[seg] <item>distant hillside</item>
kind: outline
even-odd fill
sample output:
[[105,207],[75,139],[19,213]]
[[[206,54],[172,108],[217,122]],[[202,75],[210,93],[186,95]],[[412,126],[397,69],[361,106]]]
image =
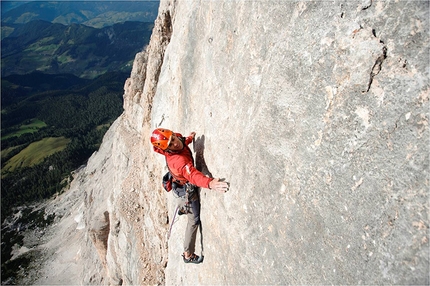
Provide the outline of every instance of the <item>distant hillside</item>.
[[158,11],[159,1],[57,1],[53,2],[39,1],[34,1],[17,6],[10,2],[1,1],[2,9],[2,23],[15,24],[24,24],[36,20],[42,20],[54,23],[59,23],[67,25],[72,23],[83,24],[98,28],[114,25],[112,24],[127,21],[154,22]]
[[154,23],[132,22],[117,23],[112,26],[99,29],[79,24],[64,25],[38,20],[26,24],[18,25],[5,25],[2,29],[8,27],[13,30],[8,37],[4,38],[1,43],[2,55],[2,76],[7,76],[13,74],[25,74],[37,70],[47,73],[69,73],[80,77],[93,78],[106,72],[113,71],[129,72],[131,68],[131,63],[134,59],[135,54],[142,50],[149,41]]
[[[39,189],[53,189],[44,193],[48,196],[59,190],[59,183],[71,171],[83,164],[98,147],[104,134],[109,126],[122,112],[122,102],[123,86],[128,74],[117,72],[107,73],[92,80],[81,79],[72,75],[64,74],[50,75],[36,72],[28,75],[15,75],[3,78],[1,82],[1,95],[2,117],[1,125],[2,173],[2,214],[18,203],[24,203],[10,195],[17,193],[16,178],[23,177],[22,172],[30,176],[34,176],[41,180],[49,180],[40,174],[34,175],[38,166],[29,169],[23,167],[33,167],[25,163],[30,157],[29,151],[22,151],[31,144],[36,142],[45,143],[46,150],[50,150],[49,141],[40,141],[46,138],[66,138],[69,140],[61,139],[62,147],[66,147],[64,154],[57,154],[56,164],[63,167],[55,177],[50,176],[49,188],[33,182],[31,186],[20,187],[26,202],[39,198]],[[30,155],[42,158],[36,163],[43,163],[43,159],[53,154],[32,151]],[[15,167],[20,165],[23,169]]]
[[[46,74],[39,72],[33,72],[25,75],[18,75],[16,74],[1,78],[1,105],[2,109],[6,109],[11,105],[16,104],[28,96],[38,92],[53,91],[65,90],[72,89],[78,86],[88,84],[91,80],[80,78],[70,74]],[[2,115],[2,125],[4,122],[4,115]]]

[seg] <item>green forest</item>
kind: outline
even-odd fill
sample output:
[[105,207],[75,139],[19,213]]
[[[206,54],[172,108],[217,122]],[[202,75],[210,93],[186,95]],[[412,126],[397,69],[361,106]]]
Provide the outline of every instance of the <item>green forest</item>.
[[14,207],[31,204],[36,201],[48,198],[62,190],[70,181],[71,172],[86,163],[91,154],[98,149],[104,135],[111,124],[123,112],[123,87],[128,74],[117,72],[107,73],[93,80],[81,79],[72,75],[49,75],[36,72],[28,75],[16,75],[2,78],[1,93],[2,106],[1,135],[1,161],[2,167],[1,178],[1,214],[3,218],[10,214]]
[[25,24],[17,25],[10,25],[2,22],[2,34],[8,27],[11,32],[8,37],[2,38],[1,49],[1,70],[2,76],[17,74],[23,75],[37,70],[52,74],[69,73],[84,78],[92,79],[107,72],[130,72],[135,54],[139,52],[149,43],[149,39],[152,32],[153,23],[135,22],[128,21],[99,29],[80,24],[63,25],[40,20],[36,20]]

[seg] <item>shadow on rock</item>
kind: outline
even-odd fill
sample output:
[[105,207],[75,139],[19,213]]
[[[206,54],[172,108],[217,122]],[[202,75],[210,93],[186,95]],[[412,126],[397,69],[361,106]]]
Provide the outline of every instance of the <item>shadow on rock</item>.
[[204,147],[205,140],[205,136],[203,135],[199,137],[194,141],[193,146],[195,153],[195,157],[196,169],[203,173],[203,174],[212,178],[213,177],[210,171],[209,171],[204,158],[204,153],[205,145]]

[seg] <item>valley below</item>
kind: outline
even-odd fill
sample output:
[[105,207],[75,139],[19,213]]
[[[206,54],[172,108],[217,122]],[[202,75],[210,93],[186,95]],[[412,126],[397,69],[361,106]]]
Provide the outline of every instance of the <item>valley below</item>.
[[[1,109],[1,168],[2,186],[1,190],[2,244],[2,284],[33,284],[40,275],[38,268],[53,254],[45,251],[44,245],[55,232],[51,230],[65,214],[71,211],[66,207],[53,211],[49,207],[53,200],[68,189],[78,169],[85,165],[90,156],[99,149],[105,133],[123,111],[123,99],[124,83],[130,72],[134,58],[149,42],[159,1],[132,3],[98,3],[90,2],[76,5],[72,2],[32,2],[14,6],[2,1]],[[73,18],[74,11],[81,11],[84,6],[88,9],[85,17]],[[64,282],[73,283],[66,274]],[[63,19],[58,15],[67,15]],[[92,8],[95,13],[88,13]],[[29,8],[33,13],[28,14]]]

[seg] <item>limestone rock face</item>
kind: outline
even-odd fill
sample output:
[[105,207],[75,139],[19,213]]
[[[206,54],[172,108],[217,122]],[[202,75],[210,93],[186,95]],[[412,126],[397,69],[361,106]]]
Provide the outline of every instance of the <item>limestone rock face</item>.
[[175,226],[169,246],[169,261],[166,271],[166,281],[170,284],[345,284],[418,284],[428,282],[428,115],[429,11],[428,2],[346,1],[325,2],[257,1],[179,1],[173,21],[173,35],[167,50],[153,105],[152,126],[162,125],[186,133],[196,131],[204,145],[204,157],[208,170],[215,176],[226,177],[231,184],[231,191],[225,195],[206,190],[202,191],[202,218],[205,261],[202,265],[190,267],[179,261],[184,225]]
[[[132,73],[125,84],[124,113],[109,130],[99,151],[92,156],[85,168],[78,172],[70,190],[59,201],[74,193],[77,198],[72,213],[57,223],[71,227],[70,216],[80,218],[69,249],[80,250],[74,261],[76,276],[85,284],[208,284],[429,284],[429,127],[429,5],[428,1],[197,1],[162,1],[150,44],[145,51],[136,55]],[[152,129],[161,126],[186,135],[195,130],[197,139],[190,146],[195,153],[196,164],[205,174],[227,179],[231,190],[224,194],[205,189],[201,190],[202,226],[197,245],[205,260],[199,265],[183,264],[181,257],[186,218],[176,216],[169,240],[167,238],[174,215],[173,195],[161,189],[161,178],[166,171],[164,158],[152,152],[149,139]]]

